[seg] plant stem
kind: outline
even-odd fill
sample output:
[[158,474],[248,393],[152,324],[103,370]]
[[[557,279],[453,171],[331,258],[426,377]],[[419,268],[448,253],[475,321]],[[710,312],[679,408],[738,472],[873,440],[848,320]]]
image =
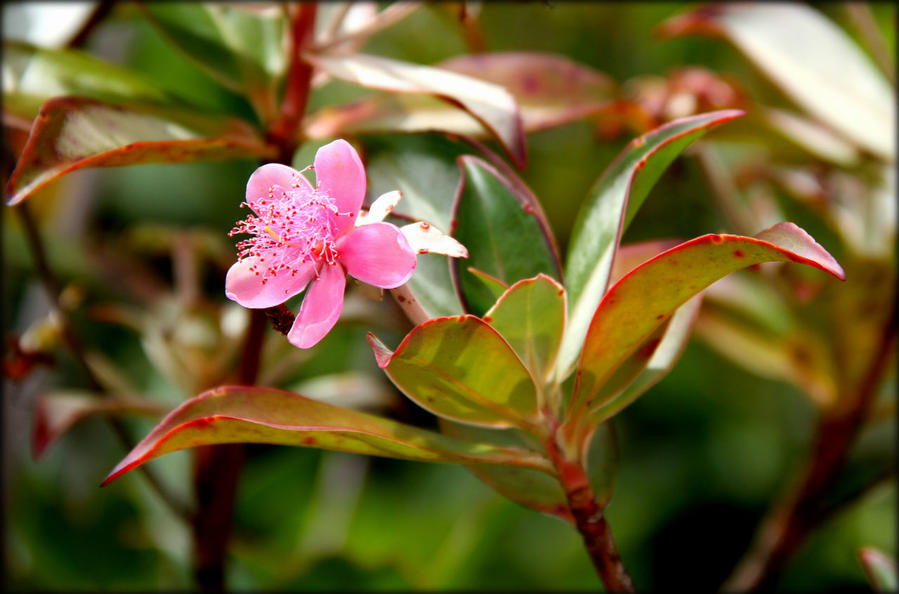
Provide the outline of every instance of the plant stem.
[[[14,208],[22,223],[28,246],[34,260],[35,267],[44,289],[60,320],[61,336],[66,347],[81,369],[92,391],[104,397],[109,396],[87,362],[84,346],[75,332],[67,310],[61,306],[59,299],[61,290],[60,284],[51,270],[39,229],[27,203],[22,202]],[[145,467],[140,467],[141,472],[162,501],[180,518],[188,522],[194,512],[168,489],[155,474]],[[104,416],[125,451],[130,451],[135,445],[121,421],[114,417]]]
[[[224,592],[225,578],[225,560],[232,521],[238,483],[245,456],[243,443],[196,447],[194,459],[194,485],[197,501],[197,512],[193,520],[194,576],[200,590],[204,592]],[[258,373],[267,315],[260,310],[252,310],[250,322],[243,343],[237,380],[240,385],[251,385],[255,383]]]
[[[193,524],[194,554],[194,576],[200,590],[204,592],[220,592],[225,590],[225,561],[233,516],[234,504],[245,452],[243,444],[225,444],[196,448],[194,460],[194,486],[197,497],[197,512]],[[312,42],[317,6],[314,2],[289,6],[291,39],[290,43],[289,66],[284,97],[278,117],[270,125],[267,136],[268,140],[277,147],[278,162],[289,165],[301,139],[300,123],[307,105],[313,67],[302,58],[302,51]],[[271,318],[277,330],[286,333],[294,316],[284,305],[266,310],[253,310],[243,344],[237,381],[242,385],[252,385],[256,383],[259,370],[261,353],[267,318]]]
[[889,364],[896,337],[897,310],[895,304],[880,339],[876,355],[855,394],[846,394],[838,400],[848,405],[822,414],[817,424],[815,441],[807,467],[796,487],[778,504],[773,507],[759,529],[754,545],[723,587],[724,591],[751,591],[771,589],[788,561],[809,534],[827,514],[824,503],[827,492],[841,468],[847,453],[868,414],[879,384]]
[[630,577],[624,567],[614,542],[609,525],[604,516],[602,508],[597,502],[584,468],[578,463],[568,460],[560,450],[554,435],[545,441],[545,448],[558,472],[560,484],[565,492],[569,507],[578,530],[582,536],[586,550],[607,592],[633,592],[634,588]]

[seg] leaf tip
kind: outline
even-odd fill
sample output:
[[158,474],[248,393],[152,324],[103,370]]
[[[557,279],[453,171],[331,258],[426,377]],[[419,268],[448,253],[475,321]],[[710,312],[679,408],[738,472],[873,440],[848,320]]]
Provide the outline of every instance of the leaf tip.
[[372,333],[368,332],[366,337],[368,343],[372,349],[379,368],[383,369],[388,366],[394,353],[385,345]]

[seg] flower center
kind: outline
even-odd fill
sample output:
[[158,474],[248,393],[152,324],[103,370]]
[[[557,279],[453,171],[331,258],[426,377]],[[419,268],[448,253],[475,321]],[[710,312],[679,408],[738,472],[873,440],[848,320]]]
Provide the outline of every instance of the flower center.
[[[298,186],[286,189],[276,185],[269,188],[266,196],[257,200],[252,207],[256,214],[238,222],[228,235],[245,234],[253,236],[237,243],[239,260],[251,257],[258,259],[250,268],[257,276],[261,276],[263,285],[268,278],[284,274],[296,275],[303,265],[312,262],[319,264],[335,264],[337,260],[335,216],[339,214],[336,204],[327,194],[317,191],[309,191]],[[241,207],[250,206],[244,202]]]

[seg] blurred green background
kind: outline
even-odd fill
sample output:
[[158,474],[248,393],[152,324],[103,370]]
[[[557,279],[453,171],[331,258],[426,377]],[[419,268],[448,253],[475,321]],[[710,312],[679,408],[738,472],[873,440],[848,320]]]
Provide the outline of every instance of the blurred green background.
[[[228,578],[235,590],[502,589],[596,590],[601,587],[576,532],[557,519],[524,509],[496,494],[462,467],[414,463],[295,448],[250,446],[238,496]],[[693,340],[670,375],[613,421],[619,445],[619,471],[608,515],[621,555],[639,590],[664,589],[686,583],[699,592],[717,587],[739,559],[769,503],[787,488],[811,440],[813,405],[788,384],[754,377]],[[3,469],[6,588],[18,590],[162,590],[190,588],[190,531],[163,508],[136,473],[101,489],[97,486],[124,453],[100,419],[88,419],[61,438],[41,461],[32,461],[29,444],[33,397],[51,388],[78,385],[80,378],[73,362],[60,355],[55,369],[40,368],[22,383],[5,380]],[[92,278],[86,243],[130,247],[124,232],[151,222],[179,229],[202,229],[227,241],[253,161],[217,164],[147,165],[76,173],[36,197],[53,265],[64,282]],[[698,36],[664,41],[653,38],[653,27],[686,7],[672,3],[484,2],[479,18],[488,50],[534,50],[558,53],[606,73],[619,83],[638,75],[663,75],[675,66],[698,65],[733,76],[755,97],[774,104],[785,101],[730,45]],[[868,588],[855,552],[868,544],[896,553],[896,486],[890,480],[822,526],[791,561],[781,583],[784,589],[810,591]],[[575,123],[528,136],[529,167],[521,174],[541,200],[564,251],[574,217],[591,184],[629,139],[599,140],[589,124]],[[124,7],[100,25],[87,49],[155,77],[163,85],[211,111],[250,110],[241,100],[218,87],[167,45],[135,12]],[[728,229],[694,161],[680,158],[657,184],[624,240],[691,236]],[[461,28],[450,12],[429,6],[372,38],[362,51],[429,65],[467,51]],[[3,324],[6,331],[21,332],[41,308],[33,268],[17,220],[3,216]],[[188,395],[155,372],[135,332],[81,319],[87,341],[128,371],[137,386],[173,405]],[[292,382],[349,369],[377,370],[365,340],[366,324],[346,323],[333,332],[291,377]],[[150,464],[172,484],[189,494],[189,453],[177,451]],[[365,94],[349,85],[330,83],[313,94],[311,109]],[[862,445],[895,453],[895,423],[881,423]],[[871,6],[894,54],[896,7],[883,3]],[[209,263],[202,276],[204,291],[224,305],[223,272]],[[122,295],[114,285],[81,280],[91,302],[113,301]],[[819,9],[854,35],[841,4],[825,4]],[[149,258],[149,265],[166,279],[173,276],[169,260],[159,255]],[[406,328],[378,329],[384,341],[396,345]],[[153,422],[128,421],[134,436],[144,436]],[[432,423],[425,412],[405,410],[413,422]],[[373,306],[395,315],[390,299]],[[362,143],[391,142],[392,138],[369,138]]]

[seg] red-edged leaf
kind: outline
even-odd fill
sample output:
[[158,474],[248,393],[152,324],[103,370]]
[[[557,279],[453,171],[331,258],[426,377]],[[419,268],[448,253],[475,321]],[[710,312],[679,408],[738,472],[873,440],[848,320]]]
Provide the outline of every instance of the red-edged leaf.
[[469,442],[354,410],[341,408],[285,391],[258,387],[224,386],[203,393],[187,401],[169,414],[118,464],[104,481],[104,485],[145,462],[169,452],[197,446],[241,442],[301,446],[429,462],[507,464],[552,472],[549,463],[536,452]]
[[526,163],[526,147],[520,112],[513,96],[500,86],[443,69],[363,54],[356,54],[348,56],[309,55],[303,56],[314,65],[333,77],[366,87],[386,90],[399,93],[410,93],[431,95],[459,106],[480,122],[495,135],[516,163],[522,168]]
[[222,160],[246,157],[273,157],[273,151],[247,123],[237,119],[208,117],[193,113],[158,107],[119,106],[83,98],[63,97],[46,101],[36,119],[27,144],[7,186],[7,203],[13,205],[22,201],[54,179],[81,168],[119,166],[144,163],[206,161]]
[[768,261],[791,261],[806,264],[823,270],[842,280],[846,277],[839,264],[804,231],[792,223],[780,223],[752,237],[710,234],[696,238],[664,252],[641,265],[626,275],[607,292],[593,316],[579,362],[572,402],[590,406],[598,392],[619,366],[636,349],[681,305],[715,281],[741,268]]
[[419,405],[437,415],[454,420],[481,426],[530,428],[540,415],[535,385],[525,366],[502,336],[488,324],[475,316],[463,315],[432,319],[415,327],[393,353],[369,332],[368,340],[374,351],[378,364],[402,392]]
[[572,231],[565,268],[565,286],[568,293],[569,320],[562,343],[557,370],[560,379],[567,377],[574,367],[591,319],[607,288],[613,260],[621,237],[651,189],[671,162],[694,141],[713,128],[743,115],[741,110],[724,110],[675,120],[657,128],[633,140],[604,172],[591,190],[578,215],[576,225]]
[[[527,132],[537,131],[567,123],[611,108],[618,95],[617,83],[604,74],[559,55],[535,52],[495,52],[478,54],[465,54],[438,64],[440,68],[503,87],[514,97],[520,108],[523,128]],[[312,137],[325,137],[369,131],[414,131],[437,130],[474,137],[483,136],[484,130],[474,118],[469,117],[450,104],[425,96],[381,94],[364,100],[337,107],[326,107],[311,115],[306,122],[307,132]]]
[[136,397],[106,398],[80,393],[54,393],[42,396],[36,399],[32,437],[32,454],[35,459],[41,458],[51,444],[79,422],[93,415],[135,415],[158,417],[163,415],[165,408],[159,403]]

